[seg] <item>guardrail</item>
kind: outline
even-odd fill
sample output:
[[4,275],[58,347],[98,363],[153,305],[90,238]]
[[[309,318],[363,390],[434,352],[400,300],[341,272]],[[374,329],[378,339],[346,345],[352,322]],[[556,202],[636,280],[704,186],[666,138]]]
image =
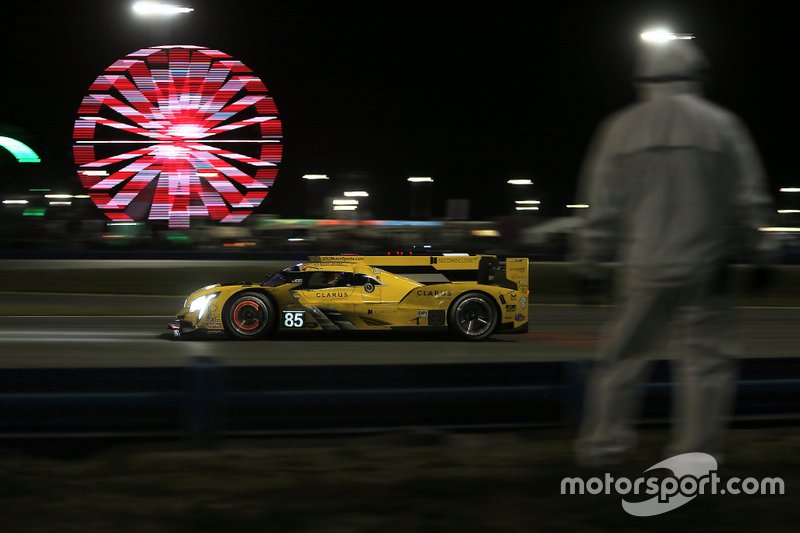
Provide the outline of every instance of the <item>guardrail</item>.
[[[568,426],[579,420],[585,378],[591,363],[578,361],[526,363],[341,366],[226,367],[209,358],[195,358],[184,368],[0,369],[0,439],[70,437],[185,436],[203,444],[223,435],[267,434],[277,432],[345,430],[399,427],[449,427],[521,425]],[[738,383],[735,419],[783,420],[800,418],[800,359],[796,358],[742,359],[741,378]],[[657,361],[651,380],[647,383],[642,421],[665,421],[669,416],[671,387],[667,362]]]

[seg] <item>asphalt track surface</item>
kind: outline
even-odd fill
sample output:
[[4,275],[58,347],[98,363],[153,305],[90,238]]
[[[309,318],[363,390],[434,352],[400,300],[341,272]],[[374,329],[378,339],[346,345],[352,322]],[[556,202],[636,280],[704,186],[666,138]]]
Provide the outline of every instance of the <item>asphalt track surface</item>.
[[[454,340],[446,333],[370,332],[338,333],[308,332],[283,334],[274,338],[247,342],[219,338],[201,339],[171,339],[165,328],[170,316],[52,316],[0,316],[0,368],[182,366],[193,357],[210,356],[227,365],[304,365],[458,363],[546,361],[591,358],[596,350],[602,325],[613,311],[610,307],[540,305],[531,308],[529,333],[515,335],[496,335],[485,342],[467,342]],[[800,354],[800,308],[766,308],[737,308],[734,323],[735,343],[739,357],[793,357]],[[665,326],[665,341],[653,356],[669,358],[680,352],[668,339]]]

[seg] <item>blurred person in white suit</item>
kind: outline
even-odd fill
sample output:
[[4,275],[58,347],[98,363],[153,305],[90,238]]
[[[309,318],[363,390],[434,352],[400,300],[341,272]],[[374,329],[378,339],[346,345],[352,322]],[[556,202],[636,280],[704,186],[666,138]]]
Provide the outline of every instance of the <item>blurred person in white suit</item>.
[[579,185],[579,200],[591,206],[584,212],[585,226],[578,232],[574,254],[578,274],[589,288],[600,260],[613,259],[620,263],[617,286],[619,302],[615,317],[606,328],[586,392],[584,416],[575,448],[580,464],[598,466],[620,462],[636,441],[632,425],[640,405],[641,385],[647,378],[648,357],[663,331],[671,325],[679,336],[680,353],[674,353],[673,375],[678,384],[673,401],[673,435],[666,453],[705,452],[719,457],[723,434],[733,398],[736,370],[729,337],[731,305],[725,290],[724,273],[734,245],[746,243],[750,252],[768,262],[773,248],[759,228],[768,225],[771,204],[760,159],[747,130],[736,115],[708,101],[700,91],[708,70],[705,56],[690,39],[671,38],[659,43],[642,42],[634,77],[640,100],[609,117],[600,127],[590,147]]

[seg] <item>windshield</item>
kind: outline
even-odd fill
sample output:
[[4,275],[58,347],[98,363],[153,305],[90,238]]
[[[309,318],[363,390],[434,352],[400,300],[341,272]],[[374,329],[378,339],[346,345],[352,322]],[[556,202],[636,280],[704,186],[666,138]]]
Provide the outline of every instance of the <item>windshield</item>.
[[299,268],[300,264],[297,265],[294,265],[279,272],[274,274],[267,274],[266,280],[261,286],[269,287],[273,287],[288,283],[302,283],[302,275]]
[[261,285],[267,287],[273,287],[281,285],[286,283],[289,281],[286,276],[283,272],[279,272],[271,275],[267,275],[267,280]]

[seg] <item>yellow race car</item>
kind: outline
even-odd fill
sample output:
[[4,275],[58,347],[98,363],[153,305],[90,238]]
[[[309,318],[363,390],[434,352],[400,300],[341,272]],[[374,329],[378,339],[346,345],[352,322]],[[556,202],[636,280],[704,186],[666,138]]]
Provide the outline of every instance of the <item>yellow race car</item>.
[[509,332],[527,332],[529,288],[527,258],[507,258],[504,269],[494,255],[384,256],[336,255],[313,257],[270,276],[262,283],[214,284],[190,294],[170,327],[177,338],[192,333],[226,334],[239,339],[255,339],[277,331],[294,330],[376,330],[449,328],[456,337],[468,340],[481,340],[498,331]]

